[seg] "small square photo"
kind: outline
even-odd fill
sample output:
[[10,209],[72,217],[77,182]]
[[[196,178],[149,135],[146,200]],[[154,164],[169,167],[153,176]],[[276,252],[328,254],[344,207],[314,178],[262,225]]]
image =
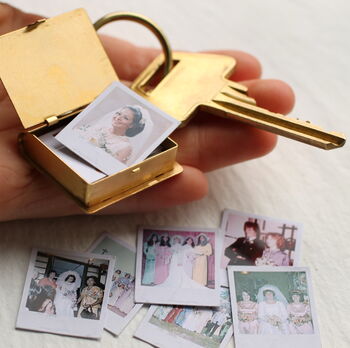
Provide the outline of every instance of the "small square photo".
[[[259,342],[259,347],[270,347],[271,342],[289,342],[300,343],[302,347],[318,347],[319,340],[316,316],[308,271],[308,269],[280,267],[276,268],[266,267],[249,267],[229,266],[228,268],[233,315],[235,319],[235,338],[237,347],[252,347],[254,342]],[[247,346],[246,342],[253,342]],[[261,335],[261,338],[253,337]],[[315,344],[306,345],[312,342]]]
[[226,347],[233,333],[230,300],[229,292],[228,288],[221,287],[220,292],[220,307],[212,308],[195,307],[173,306],[152,306],[134,336],[159,347],[186,347],[190,348],[201,347],[206,347],[215,348]]
[[302,231],[302,225],[296,222],[287,220],[279,219],[248,213],[244,213],[232,210],[225,210],[223,216],[221,228],[224,234],[223,249],[223,253],[221,261],[221,271],[223,282],[226,286],[227,277],[225,275],[227,265],[234,265],[276,266],[297,266],[299,261]]
[[17,320],[17,328],[71,335],[76,336],[84,336],[94,338],[100,338],[106,314],[107,296],[105,291],[110,285],[114,261],[113,257],[90,254],[81,254],[49,250],[41,251],[35,249],[32,254]]
[[105,325],[105,329],[118,336],[122,331],[142,307],[142,304],[136,304],[134,299],[135,295],[135,278],[136,250],[135,248],[109,234],[105,233],[93,244],[89,250],[91,252],[104,255],[111,255],[115,256],[116,260],[110,289],[106,289],[108,294],[107,317]]
[[94,101],[87,107],[57,135],[56,139],[82,158],[107,175],[111,175],[143,160],[151,154],[163,141],[168,136],[178,127],[179,122],[156,107],[119,82],[114,82]]
[[219,305],[219,285],[217,268],[218,264],[218,246],[221,240],[215,230],[201,229],[168,229],[146,228],[140,230],[138,238],[137,273],[136,298],[137,302],[194,305]]

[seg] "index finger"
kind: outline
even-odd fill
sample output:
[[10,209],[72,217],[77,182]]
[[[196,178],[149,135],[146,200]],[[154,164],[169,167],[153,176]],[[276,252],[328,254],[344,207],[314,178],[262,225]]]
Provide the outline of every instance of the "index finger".
[[[118,76],[122,80],[133,81],[156,57],[161,52],[158,49],[141,47],[135,45],[127,41],[104,35],[100,35],[101,40],[108,55]],[[217,51],[206,51],[206,53],[221,54],[236,58],[237,63],[232,76],[231,79],[238,81],[256,79],[261,76],[261,66],[258,60],[250,54],[241,51],[233,50],[221,50]]]

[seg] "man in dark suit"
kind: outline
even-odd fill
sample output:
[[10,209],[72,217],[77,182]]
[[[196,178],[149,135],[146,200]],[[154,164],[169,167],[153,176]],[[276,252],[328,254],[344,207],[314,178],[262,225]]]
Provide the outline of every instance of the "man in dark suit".
[[257,222],[247,221],[244,225],[244,229],[245,237],[240,237],[232,244],[225,249],[225,256],[230,259],[228,265],[255,265],[255,260],[262,256],[263,251],[265,247],[265,243],[259,239],[260,235],[260,231],[259,226]]

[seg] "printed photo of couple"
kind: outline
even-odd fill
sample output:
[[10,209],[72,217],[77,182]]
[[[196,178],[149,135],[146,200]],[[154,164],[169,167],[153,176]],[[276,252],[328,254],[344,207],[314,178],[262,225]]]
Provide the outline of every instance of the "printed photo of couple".
[[95,100],[85,109],[56,136],[57,140],[105,174],[112,175],[120,170],[142,161],[152,153],[177,127],[179,122],[137,95],[136,93],[119,82],[114,82]]
[[188,232],[166,231],[159,231],[145,230],[143,236],[142,285],[162,287],[195,288],[206,287],[211,288],[215,288],[215,260],[214,256],[215,244],[215,234],[211,232]]
[[301,236],[301,228],[300,224],[259,216],[254,216],[233,211],[225,210],[222,225],[225,234],[224,243],[224,255],[222,259],[221,266],[224,270],[228,265],[245,265],[268,266],[291,266],[296,265],[296,261],[299,257],[299,248]]
[[263,335],[306,335],[314,333],[313,321],[309,298],[309,294],[307,280],[305,272],[236,272],[234,274],[235,289],[236,293],[238,325],[240,334]]
[[39,251],[36,261],[36,265],[33,276],[31,280],[26,306],[28,310],[47,314],[52,316],[63,317],[74,317],[99,320],[101,305],[103,300],[106,277],[106,273],[108,268],[104,260],[86,260],[86,262],[80,262],[76,260],[67,259],[53,255],[41,253]]

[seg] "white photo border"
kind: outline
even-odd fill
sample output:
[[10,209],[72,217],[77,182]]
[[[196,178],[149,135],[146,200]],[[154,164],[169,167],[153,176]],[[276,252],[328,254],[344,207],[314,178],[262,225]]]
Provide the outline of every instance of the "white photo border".
[[[137,329],[133,336],[139,339],[158,347],[176,348],[180,347],[187,348],[198,348],[203,347],[182,337],[178,335],[172,334],[161,329],[148,322],[158,307],[157,305],[151,305],[146,315]],[[224,338],[220,344],[218,348],[222,348],[226,347],[233,334],[233,324],[227,332]]]
[[[121,333],[139,311],[142,308],[143,304],[139,303],[135,303],[135,305],[129,313],[123,318],[122,318],[107,308],[107,317],[105,323],[105,329],[115,335],[119,336]],[[104,233],[89,247],[88,252],[90,252],[94,249],[106,238],[110,239],[126,248],[135,253],[135,266],[136,264],[136,248],[121,240],[115,237],[109,233]],[[136,266],[135,268],[135,285],[136,283]]]
[[[159,304],[168,305],[199,306],[220,306],[220,278],[219,271],[220,251],[222,247],[222,236],[220,230],[213,228],[191,227],[167,227],[141,226],[138,230],[137,250],[136,273],[135,296],[135,301],[139,303]],[[191,289],[185,288],[181,289],[161,288],[144,286],[141,284],[142,274],[143,242],[143,230],[165,231],[184,232],[212,232],[215,236],[215,269],[215,285],[214,289],[203,287],[203,289]]]
[[[320,336],[315,304],[314,296],[310,272],[307,267],[290,267],[286,266],[282,267],[260,266],[261,267],[251,266],[227,266],[230,289],[231,303],[235,344],[236,348],[278,348],[276,347],[293,348],[297,347],[300,348],[321,348]],[[314,333],[310,334],[267,335],[253,334],[242,334],[239,332],[237,308],[236,284],[234,278],[234,272],[250,272],[254,273],[259,272],[283,273],[294,272],[305,272],[307,281],[308,292],[312,316]]]
[[[98,97],[98,98],[89,105],[62,130],[55,138],[69,149],[96,168],[108,175],[112,175],[126,168],[142,161],[166,139],[180,124],[180,122],[167,114],[137,94],[129,88],[125,86],[120,81],[115,81],[106,88]],[[111,155],[107,153],[103,150],[77,137],[73,132],[73,128],[92,110],[101,103],[103,103],[105,98],[112,93],[116,89],[118,89],[132,97],[139,103],[146,107],[153,112],[161,116],[171,122],[171,126],[165,131],[144,151],[138,156],[132,164],[126,165],[116,159],[112,160]]]
[[[221,221],[220,228],[222,235],[222,250],[219,269],[220,269],[220,277],[222,286],[228,286],[227,269],[221,267],[222,260],[224,256],[225,247],[224,243],[225,239],[226,226],[228,218],[230,214],[234,214],[243,217],[269,220],[278,221],[278,222],[292,224],[297,225],[298,229],[298,236],[296,240],[295,251],[294,249],[295,254],[293,266],[288,266],[291,267],[299,266],[301,257],[301,251],[303,231],[304,229],[302,223],[288,219],[284,219],[271,217],[264,215],[260,215],[252,213],[243,212],[232,209],[224,209],[222,213],[222,217]],[[257,267],[262,267],[260,266],[254,266]]]
[[100,259],[108,261],[108,267],[105,288],[110,287],[115,261],[115,257],[97,254],[85,253],[62,250],[42,248],[33,248],[31,254],[27,273],[17,317],[16,328],[21,329],[51,333],[72,336],[96,339],[100,339],[102,335],[107,313],[107,295],[105,291],[101,308],[100,320],[95,320],[80,318],[70,318],[64,317],[58,318],[54,316],[45,315],[44,313],[33,312],[26,310],[26,303],[29,291],[31,281],[35,267],[35,261],[39,251],[45,253],[57,256],[76,258],[76,257],[89,259],[94,258]]

